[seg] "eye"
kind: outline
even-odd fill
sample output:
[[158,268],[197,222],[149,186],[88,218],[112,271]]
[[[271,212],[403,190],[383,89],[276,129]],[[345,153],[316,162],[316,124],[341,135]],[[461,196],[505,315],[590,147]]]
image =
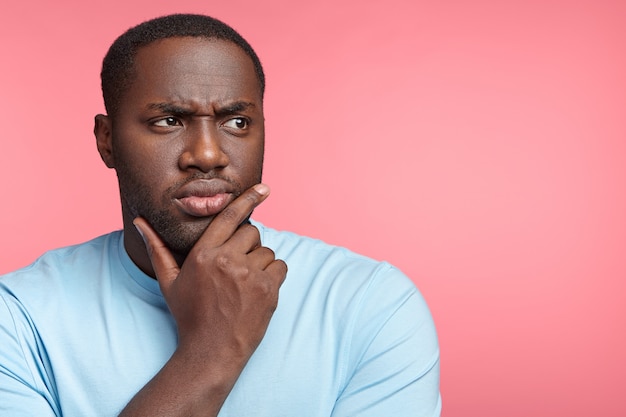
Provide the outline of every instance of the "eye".
[[171,117],[166,117],[155,121],[153,124],[154,126],[163,127],[181,126],[182,124],[177,118],[169,116]]
[[223,126],[232,129],[240,130],[244,130],[248,128],[249,126],[249,122],[246,118],[240,117],[237,117],[230,119],[223,123]]

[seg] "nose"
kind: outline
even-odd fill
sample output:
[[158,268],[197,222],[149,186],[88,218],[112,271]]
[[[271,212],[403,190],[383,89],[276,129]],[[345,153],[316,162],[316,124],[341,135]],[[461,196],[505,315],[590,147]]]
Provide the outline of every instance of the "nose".
[[184,148],[179,158],[179,167],[183,170],[198,170],[202,172],[209,172],[212,170],[223,168],[227,166],[229,162],[228,155],[224,152],[218,130],[214,123],[208,121],[192,124],[187,130],[184,141]]

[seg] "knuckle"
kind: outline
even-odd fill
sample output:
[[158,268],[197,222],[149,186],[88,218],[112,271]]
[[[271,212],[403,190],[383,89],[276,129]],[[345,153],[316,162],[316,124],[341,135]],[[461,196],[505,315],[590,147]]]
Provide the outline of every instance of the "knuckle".
[[220,213],[220,217],[224,220],[228,222],[235,223],[239,223],[241,218],[241,216],[238,210],[231,206],[228,206]]
[[284,278],[288,271],[288,267],[286,263],[283,260],[279,259],[275,259],[272,264],[273,264],[274,269],[272,269],[276,272],[277,278]]
[[264,259],[267,259],[267,262],[270,263],[270,260],[274,260],[275,256],[275,254],[273,250],[269,248],[263,246],[259,246],[256,250]]
[[219,253],[213,259],[214,265],[217,271],[222,275],[231,277],[237,281],[245,282],[247,277],[250,275],[250,268],[244,263],[235,255],[228,253]]
[[233,269],[233,262],[232,257],[227,254],[223,253],[219,253],[215,258],[215,264],[218,269],[223,272],[226,272]]
[[278,289],[272,280],[267,277],[263,277],[264,279],[259,282],[258,286],[258,290],[261,295],[265,301],[266,305],[273,306],[274,309],[278,300]]
[[249,192],[244,194],[245,199],[253,206],[254,206],[259,203],[260,195],[259,193],[253,190],[253,192]]
[[250,231],[250,233],[252,233],[256,239],[256,240],[260,241],[260,233],[257,227],[254,226],[250,224],[247,225]]
[[283,276],[287,274],[288,270],[288,265],[282,260],[277,260],[277,261],[281,267],[283,272]]
[[190,263],[194,264],[198,266],[205,264],[212,259],[213,255],[210,251],[204,248],[197,248],[193,250],[185,261],[185,263]]
[[240,226],[240,229],[246,233],[246,234],[250,234],[253,238],[260,241],[260,233],[258,229],[254,226],[250,224],[244,224]]

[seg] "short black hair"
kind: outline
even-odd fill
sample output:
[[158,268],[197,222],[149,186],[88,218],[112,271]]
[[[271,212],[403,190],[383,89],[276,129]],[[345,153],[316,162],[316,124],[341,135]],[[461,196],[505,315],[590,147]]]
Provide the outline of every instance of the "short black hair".
[[265,87],[265,77],[260,60],[248,42],[230,26],[214,18],[208,16],[195,14],[173,14],[149,20],[129,29],[114,41],[103,60],[101,75],[101,84],[104,102],[106,110],[109,115],[114,115],[119,108],[120,100],[135,78],[134,65],[136,54],[139,49],[157,40],[178,37],[199,37],[229,41],[240,47],[252,60],[259,83],[261,96],[263,98]]

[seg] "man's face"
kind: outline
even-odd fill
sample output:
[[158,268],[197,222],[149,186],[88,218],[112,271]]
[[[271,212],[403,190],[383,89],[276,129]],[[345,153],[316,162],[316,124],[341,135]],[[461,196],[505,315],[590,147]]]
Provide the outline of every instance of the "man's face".
[[115,166],[119,182],[125,226],[137,216],[145,217],[176,256],[185,256],[217,213],[245,190],[261,180],[264,142],[264,121],[260,88],[252,61],[237,45],[221,40],[185,37],[160,40],[142,48],[137,53],[135,65],[136,77],[122,99],[118,113],[111,118],[111,166]]

